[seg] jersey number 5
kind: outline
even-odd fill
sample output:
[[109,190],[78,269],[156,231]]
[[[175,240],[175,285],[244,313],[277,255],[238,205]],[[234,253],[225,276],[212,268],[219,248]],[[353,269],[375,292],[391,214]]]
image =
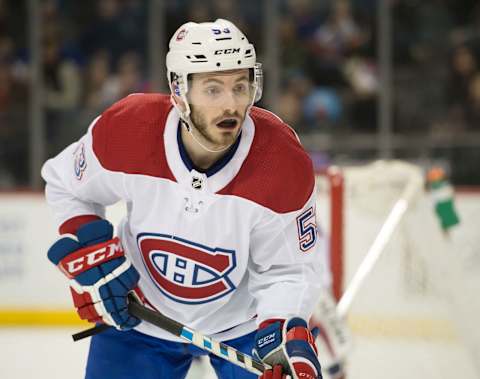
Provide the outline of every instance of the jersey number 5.
[[305,252],[312,248],[315,244],[317,239],[317,229],[315,215],[315,209],[312,207],[310,207],[297,217],[297,228],[299,240],[299,244],[301,251]]

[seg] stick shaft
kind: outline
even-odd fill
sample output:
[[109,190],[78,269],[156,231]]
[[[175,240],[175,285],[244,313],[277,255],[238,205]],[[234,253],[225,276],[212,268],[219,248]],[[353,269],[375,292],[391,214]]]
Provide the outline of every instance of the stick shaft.
[[112,326],[105,324],[99,324],[94,327],[90,328],[78,333],[72,335],[73,340],[76,341],[89,337],[102,332],[110,328]]
[[[156,311],[150,309],[142,305],[129,294],[128,312],[132,315],[142,320],[150,323],[201,348],[246,370],[255,374],[260,375],[267,369],[272,368],[258,360],[231,347],[208,337],[199,332],[189,328],[182,324]],[[90,337],[112,327],[105,324],[100,324],[94,327],[73,335],[74,342],[89,336]]]
[[268,367],[264,363],[227,345],[212,339],[195,330],[191,329],[176,321],[171,319],[160,313],[150,309],[136,302],[129,301],[129,313],[134,316],[161,328],[201,348],[251,372],[260,376]]

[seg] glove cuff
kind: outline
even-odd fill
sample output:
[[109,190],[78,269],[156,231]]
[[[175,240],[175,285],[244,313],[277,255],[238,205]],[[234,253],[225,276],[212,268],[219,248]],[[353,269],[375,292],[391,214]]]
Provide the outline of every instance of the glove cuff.
[[71,234],[75,235],[80,227],[86,224],[98,220],[102,220],[99,216],[91,214],[93,215],[83,215],[74,217],[67,220],[60,225],[59,230],[59,234],[63,235],[64,234]]
[[261,322],[259,325],[258,330],[263,329],[275,323],[280,323],[280,327],[283,328],[283,326],[286,320],[281,318],[277,319],[271,318],[273,319],[268,319]]

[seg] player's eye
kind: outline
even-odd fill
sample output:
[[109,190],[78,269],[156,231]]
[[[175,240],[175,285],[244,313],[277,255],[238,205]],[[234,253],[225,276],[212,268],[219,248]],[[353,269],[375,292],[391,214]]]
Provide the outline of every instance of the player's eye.
[[216,86],[208,86],[210,87],[206,87],[204,91],[206,95],[213,97],[219,96],[221,92],[220,88]]
[[240,83],[236,85],[235,84],[234,91],[237,95],[238,94],[242,95],[248,93],[248,85],[245,83]]

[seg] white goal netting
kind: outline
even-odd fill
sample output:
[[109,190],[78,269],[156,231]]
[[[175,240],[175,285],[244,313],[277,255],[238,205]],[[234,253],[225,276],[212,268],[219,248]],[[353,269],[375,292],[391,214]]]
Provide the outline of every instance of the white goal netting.
[[[462,223],[448,234],[443,233],[436,217],[431,199],[424,189],[423,172],[419,167],[403,162],[389,162],[377,162],[363,167],[345,167],[341,169],[344,183],[342,214],[343,226],[335,225],[343,231],[343,250],[334,252],[342,255],[343,273],[335,272],[335,281],[347,289],[365,256],[375,240],[391,209],[409,184],[412,190],[407,209],[372,268],[359,287],[348,307],[348,321],[354,337],[353,346],[349,360],[347,378],[450,378],[480,378],[480,229],[476,227],[480,216],[480,195],[456,195],[456,204]],[[317,207],[319,222],[328,232],[332,231],[330,211],[332,194],[326,176],[320,175],[317,181],[319,200]]]

